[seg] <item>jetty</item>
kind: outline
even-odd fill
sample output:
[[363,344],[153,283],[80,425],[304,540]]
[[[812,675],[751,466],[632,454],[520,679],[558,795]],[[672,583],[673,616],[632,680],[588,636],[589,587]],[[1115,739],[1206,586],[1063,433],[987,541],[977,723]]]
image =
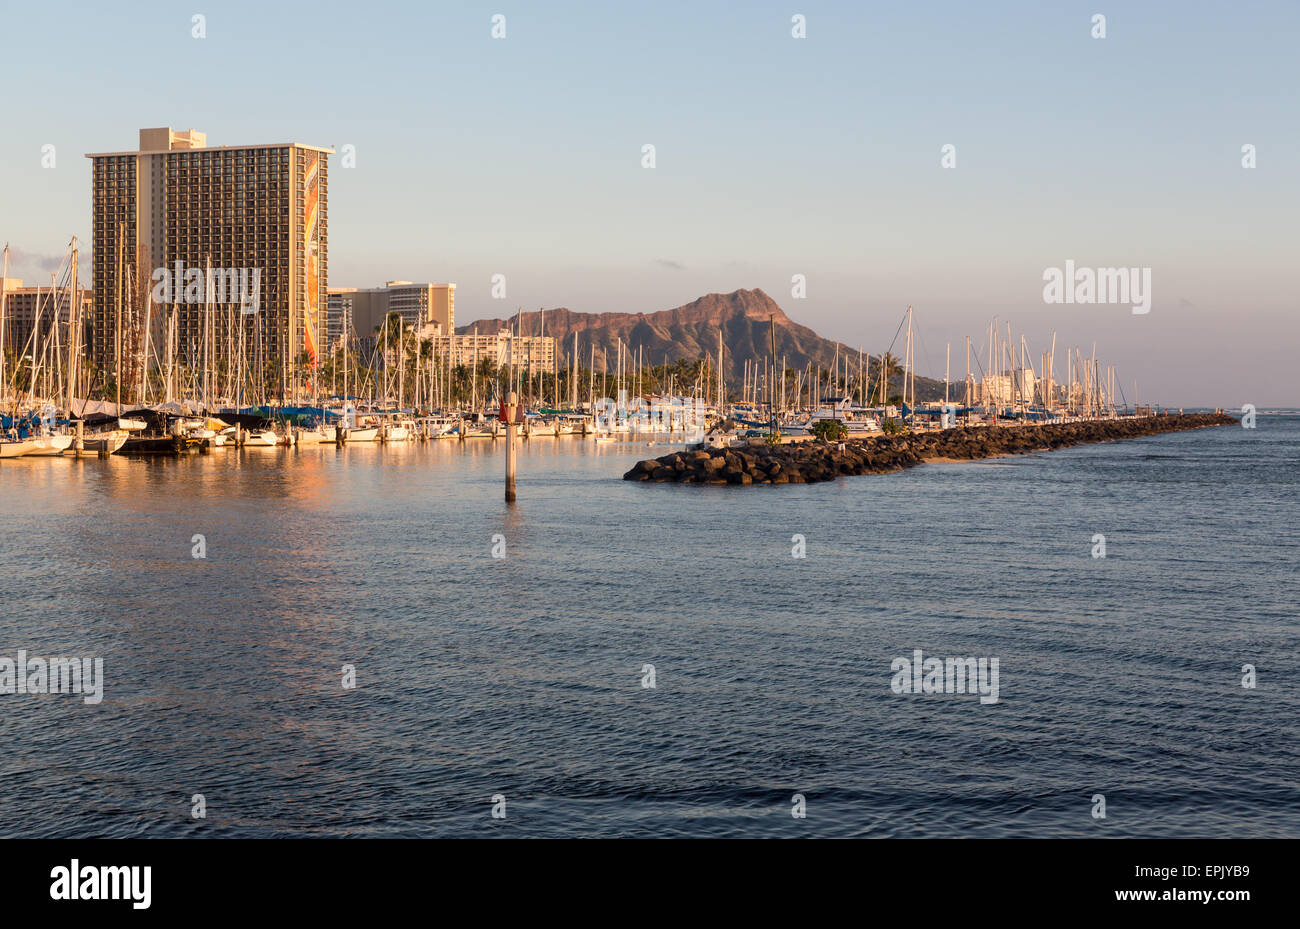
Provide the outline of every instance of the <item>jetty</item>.
[[966,461],[1052,450],[1081,444],[1119,440],[1193,429],[1238,424],[1238,419],[1223,413],[1168,414],[1107,420],[1093,420],[1037,425],[1028,424],[962,427],[933,432],[883,435],[837,442],[807,442],[796,444],[770,444],[761,441],[739,446],[678,452],[641,461],[623,475],[623,480],[721,485],[794,484],[835,480],[838,476],[893,473],[930,461]]

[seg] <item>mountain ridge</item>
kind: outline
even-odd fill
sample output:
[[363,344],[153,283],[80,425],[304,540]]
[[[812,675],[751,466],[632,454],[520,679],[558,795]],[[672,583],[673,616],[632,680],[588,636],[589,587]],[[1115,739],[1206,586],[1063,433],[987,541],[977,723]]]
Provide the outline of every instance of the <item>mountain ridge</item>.
[[[858,349],[824,338],[810,328],[796,322],[762,289],[739,289],[728,294],[710,293],[677,307],[646,313],[603,312],[586,314],[562,307],[517,313],[506,319],[484,319],[456,327],[457,334],[466,334],[476,330],[482,334],[513,328],[524,336],[543,334],[557,338],[561,357],[573,351],[573,336],[578,335],[579,366],[591,365],[591,346],[595,346],[597,371],[606,356],[612,369],[620,340],[635,353],[640,347],[647,365],[709,357],[716,360],[719,331],[723,336],[727,381],[738,384],[747,362],[763,366],[772,354],[771,343],[775,328],[776,358],[790,369],[801,370],[808,366],[830,369],[837,355],[850,359],[850,372],[857,366]],[[918,399],[942,398],[943,382],[916,377]],[[875,373],[877,359],[863,352],[863,363]]]

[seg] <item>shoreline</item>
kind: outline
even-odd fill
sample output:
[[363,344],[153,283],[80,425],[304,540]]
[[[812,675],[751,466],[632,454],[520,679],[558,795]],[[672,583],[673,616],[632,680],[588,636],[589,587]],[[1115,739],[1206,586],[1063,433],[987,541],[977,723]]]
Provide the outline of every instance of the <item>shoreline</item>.
[[682,451],[639,462],[622,476],[629,481],[722,485],[818,483],[844,476],[896,473],[924,463],[959,463],[1202,428],[1239,424],[1233,416],[1221,414],[1170,414],[1137,419],[1092,421],[1039,425],[961,427],[940,432],[871,437],[836,443],[812,442],[784,445],[752,444],[727,448]]

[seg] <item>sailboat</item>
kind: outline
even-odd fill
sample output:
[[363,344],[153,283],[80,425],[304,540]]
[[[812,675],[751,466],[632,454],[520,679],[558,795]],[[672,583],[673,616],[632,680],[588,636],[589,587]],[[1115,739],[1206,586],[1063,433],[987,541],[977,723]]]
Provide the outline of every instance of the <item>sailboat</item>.
[[247,433],[244,440],[245,447],[273,447],[283,444],[283,439],[271,427],[262,429],[250,429]]
[[82,449],[87,452],[112,454],[120,450],[130,434],[125,430],[109,430],[107,431],[85,435],[82,442]]
[[334,444],[336,440],[335,432],[337,427],[319,424],[314,426],[300,429],[295,435],[295,440],[298,445]]
[[31,440],[33,447],[26,454],[30,456],[45,456],[49,457],[62,455],[65,450],[71,446],[74,436],[70,435],[51,434],[38,436]]
[[391,442],[415,440],[416,435],[416,425],[410,417],[400,416],[391,419],[387,428],[387,441]]
[[0,438],[0,459],[15,458],[26,455],[36,446],[32,440],[24,439]]
[[421,419],[419,425],[422,436],[427,439],[456,438],[459,420],[455,417],[444,415],[431,415]]
[[345,402],[338,414],[338,428],[344,429],[344,441],[348,443],[367,443],[376,441],[378,434],[378,426],[359,423],[355,405],[350,402]]
[[74,436],[70,434],[62,434],[57,431],[55,408],[47,404],[40,412],[39,416],[32,414],[33,432],[29,438],[33,447],[24,454],[31,456],[51,457],[61,455],[72,443]]
[[105,413],[95,413],[81,417],[84,431],[82,439],[82,450],[96,453],[113,454],[122,448],[131,434],[131,428],[141,432],[148,426],[145,422],[119,418]]
[[356,426],[348,430],[345,441],[349,443],[368,443],[377,442],[379,430],[378,425],[372,422],[372,417],[366,417]]

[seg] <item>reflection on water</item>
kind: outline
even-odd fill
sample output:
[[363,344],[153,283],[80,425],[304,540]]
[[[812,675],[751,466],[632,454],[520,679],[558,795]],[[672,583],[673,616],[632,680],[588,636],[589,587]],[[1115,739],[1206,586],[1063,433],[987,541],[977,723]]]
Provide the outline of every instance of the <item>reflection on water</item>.
[[[1300,821],[1291,797],[1297,772],[1295,679],[1298,419],[1261,417],[1258,431],[1220,429],[815,485],[733,488],[633,484],[618,478],[635,461],[667,450],[553,437],[520,443],[518,505],[504,505],[502,442],[225,450],[179,459],[8,460],[0,464],[0,558],[6,579],[0,655],[101,655],[106,697],[97,707],[68,696],[0,695],[6,750],[0,814],[4,835],[1214,835],[1295,835]],[[891,693],[890,661],[917,648],[936,655],[1000,657],[1001,702]],[[489,797],[507,794],[509,819],[491,821]],[[1242,664],[1261,668],[1259,689],[1240,688]],[[808,819],[790,818],[790,794],[808,796]],[[1092,793],[1107,794],[1108,819],[1090,818]],[[1108,558],[1089,558],[1093,533],[1107,534]],[[192,794],[205,794],[209,818],[189,819]],[[807,536],[807,559],[790,558],[792,534]],[[656,665],[657,688],[640,687],[642,664]],[[342,689],[342,665],[356,667],[358,687]],[[491,558],[493,534],[506,536],[506,558]],[[207,558],[191,558],[194,535],[205,536]]]

